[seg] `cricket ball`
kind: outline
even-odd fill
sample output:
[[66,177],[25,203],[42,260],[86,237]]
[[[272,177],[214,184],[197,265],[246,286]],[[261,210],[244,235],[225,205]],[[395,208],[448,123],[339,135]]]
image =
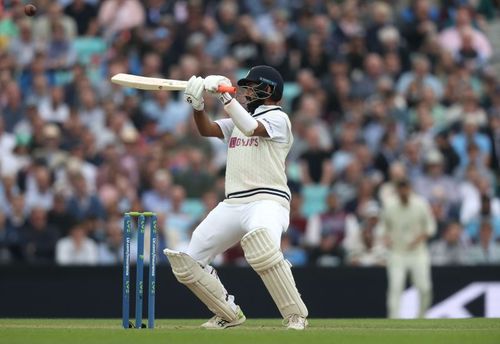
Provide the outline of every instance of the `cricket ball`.
[[32,4],[28,4],[24,6],[24,13],[28,16],[34,16],[36,14],[37,8]]

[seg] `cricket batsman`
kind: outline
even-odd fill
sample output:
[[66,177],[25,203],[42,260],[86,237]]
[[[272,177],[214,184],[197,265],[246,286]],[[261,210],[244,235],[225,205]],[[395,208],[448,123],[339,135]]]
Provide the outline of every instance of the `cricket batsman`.
[[[278,105],[283,93],[283,78],[274,68],[267,66],[255,66],[237,83],[243,93],[244,106],[228,93],[217,93],[218,86],[231,86],[230,80],[223,76],[211,75],[205,78],[193,76],[189,80],[184,96],[194,109],[194,118],[200,134],[206,137],[217,137],[225,140],[228,146],[225,186],[226,199],[218,204],[199,225],[193,233],[189,246],[184,253],[168,249],[163,250],[170,262],[174,274],[179,282],[187,286],[215,315],[201,326],[208,329],[223,329],[241,324],[247,319],[233,297],[228,293],[219,279],[214,268],[209,265],[216,256],[240,241],[246,259],[250,265],[261,277],[284,319],[283,324],[289,329],[302,330],[306,328],[308,311],[296,287],[289,262],[285,260],[280,248],[281,235],[288,228],[290,193],[285,172],[285,160],[293,142],[290,120]],[[204,91],[211,93],[219,98],[230,118],[212,121],[204,111]]]

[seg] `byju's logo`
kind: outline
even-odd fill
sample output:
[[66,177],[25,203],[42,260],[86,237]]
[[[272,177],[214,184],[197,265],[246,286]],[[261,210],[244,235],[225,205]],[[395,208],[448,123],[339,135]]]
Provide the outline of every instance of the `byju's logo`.
[[252,137],[247,139],[234,137],[231,137],[229,141],[229,148],[233,148],[242,146],[243,147],[255,146],[256,148],[259,144],[259,140],[255,137]]

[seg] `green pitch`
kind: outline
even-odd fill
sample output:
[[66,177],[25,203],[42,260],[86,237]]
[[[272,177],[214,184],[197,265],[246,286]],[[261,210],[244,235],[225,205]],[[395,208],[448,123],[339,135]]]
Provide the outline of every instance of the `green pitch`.
[[58,343],[76,344],[81,343],[112,343],[121,344],[164,343],[191,343],[244,344],[281,343],[292,344],[296,343],[373,344],[424,344],[496,344],[500,343],[500,319],[385,320],[363,319],[311,319],[309,329],[303,332],[288,331],[282,328],[280,320],[274,319],[249,320],[242,326],[221,331],[205,330],[198,328],[202,320],[156,320],[157,326],[154,330],[144,329],[140,330],[134,329],[125,330],[120,327],[121,320],[29,319],[0,319],[0,342],[9,344],[26,343],[34,344],[41,343],[53,344]]

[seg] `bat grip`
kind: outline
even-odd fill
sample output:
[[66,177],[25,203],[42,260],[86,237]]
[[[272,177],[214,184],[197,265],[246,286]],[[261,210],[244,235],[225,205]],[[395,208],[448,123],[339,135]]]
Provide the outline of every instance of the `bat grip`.
[[217,92],[222,93],[230,93],[232,94],[236,93],[236,87],[233,86],[219,85],[217,91]]

